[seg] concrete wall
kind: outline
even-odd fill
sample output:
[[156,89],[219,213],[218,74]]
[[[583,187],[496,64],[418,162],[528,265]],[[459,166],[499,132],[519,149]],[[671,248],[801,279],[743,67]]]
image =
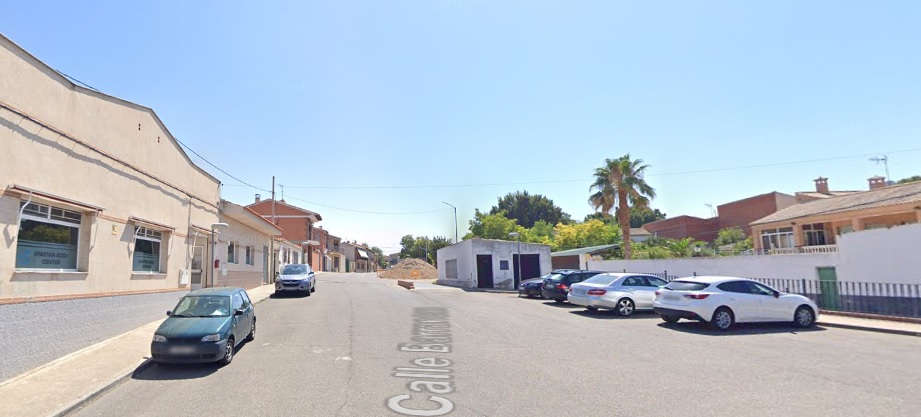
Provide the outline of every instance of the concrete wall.
[[186,292],[182,290],[162,293],[133,295],[0,305],[0,335],[0,353],[0,382],[75,351],[165,317],[165,312],[172,309]]
[[[0,189],[5,190],[0,198],[0,298],[179,288],[179,274],[189,263],[189,237],[191,225],[207,228],[217,220],[220,183],[190,161],[151,109],[75,86],[0,35],[0,143],[4,144],[0,157]],[[24,197],[8,190],[14,184],[106,209],[97,215],[92,211],[84,212],[76,272],[19,271],[15,269],[19,223],[19,206]],[[171,227],[161,243],[161,267],[158,273],[137,274],[132,271],[134,224],[129,222],[129,217],[141,218]],[[54,131],[62,132],[98,150],[94,151]],[[34,199],[33,201],[69,209],[53,201]],[[4,107],[15,108],[19,114]]]
[[659,273],[667,271],[669,275],[686,276],[697,274],[723,275],[762,278],[800,279],[817,280],[817,267],[835,267],[838,281],[853,282],[881,282],[888,283],[921,284],[921,256],[917,255],[921,237],[921,223],[888,228],[849,233],[839,237],[838,253],[746,256],[644,260],[630,260],[589,261],[589,268],[610,271],[646,272]]
[[[494,288],[513,289],[514,274],[513,255],[518,253],[518,242],[482,239],[470,239],[457,244],[439,249],[437,253],[439,277],[439,282],[444,284],[469,288],[477,288],[477,274],[476,255],[492,255],[492,263]],[[550,272],[552,268],[549,245],[521,243],[520,250],[522,255],[536,254],[540,256],[540,274],[542,275]],[[457,259],[458,280],[447,280],[445,262],[453,259]],[[500,269],[501,261],[507,261],[509,266],[507,270]]]

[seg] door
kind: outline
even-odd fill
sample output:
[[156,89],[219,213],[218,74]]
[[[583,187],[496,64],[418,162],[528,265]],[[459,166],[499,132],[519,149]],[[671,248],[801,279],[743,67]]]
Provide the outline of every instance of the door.
[[634,301],[636,308],[641,309],[651,308],[652,298],[646,296],[648,282],[647,283],[642,276],[631,276],[625,278],[621,285],[622,290],[630,294]]
[[513,254],[514,271],[515,287],[517,288],[518,284],[523,280],[534,278],[541,276],[540,271],[540,254],[522,254],[521,257],[520,267],[521,271],[519,269],[518,254]]
[[[243,340],[249,332],[251,324],[251,320],[250,315],[246,313],[244,302],[241,294],[239,291],[232,294],[231,313],[233,316],[233,326],[232,333],[235,339],[235,343],[238,343]],[[240,315],[236,315],[235,311],[244,309],[244,314]]]
[[193,246],[192,251],[191,274],[190,283],[191,290],[196,290],[202,288],[203,263],[204,247],[202,246]]
[[268,246],[263,246],[263,283],[265,284],[269,283],[269,263],[268,258],[269,250]]
[[835,267],[818,267],[817,271],[819,278],[819,287],[820,293],[818,303],[818,307],[832,310],[836,310],[840,308],[839,304],[840,300]]
[[793,308],[789,305],[787,300],[779,297],[774,297],[774,290],[771,288],[759,283],[750,282],[749,284],[755,294],[759,296],[760,302],[760,318],[764,321],[792,321],[794,317],[794,313]]
[[477,269],[477,288],[494,288],[493,273],[493,268],[492,255],[476,255]]
[[731,281],[719,285],[718,288],[725,292],[726,303],[725,304],[731,308],[734,314],[736,322],[750,322],[759,320],[760,310],[760,300],[757,295],[753,294],[751,289],[746,281]]
[[653,301],[655,297],[655,293],[660,287],[665,285],[666,283],[657,277],[643,276],[639,276],[635,277],[642,281],[640,286],[635,290],[635,298],[638,308],[651,309],[653,306]]

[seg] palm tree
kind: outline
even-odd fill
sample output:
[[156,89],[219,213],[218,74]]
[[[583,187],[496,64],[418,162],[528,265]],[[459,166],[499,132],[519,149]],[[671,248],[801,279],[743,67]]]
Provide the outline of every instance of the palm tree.
[[590,187],[590,191],[595,191],[589,198],[589,202],[595,210],[600,210],[602,214],[607,215],[617,204],[617,214],[623,240],[623,251],[625,259],[632,259],[632,252],[630,234],[630,207],[641,208],[648,208],[649,200],[655,197],[655,190],[644,181],[644,172],[649,166],[644,164],[641,159],[631,160],[630,155],[627,154],[617,159],[605,159],[605,165],[595,170],[595,181]]

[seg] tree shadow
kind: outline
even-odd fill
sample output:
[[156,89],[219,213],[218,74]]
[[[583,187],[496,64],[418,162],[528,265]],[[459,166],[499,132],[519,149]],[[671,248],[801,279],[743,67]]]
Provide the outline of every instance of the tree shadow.
[[788,323],[743,323],[737,324],[731,329],[727,331],[719,331],[710,324],[696,321],[682,321],[672,324],[663,322],[658,324],[659,327],[691,334],[695,334],[707,336],[747,336],[788,333],[786,334],[794,334],[820,332],[825,331],[825,328],[817,326],[806,328],[797,328]]

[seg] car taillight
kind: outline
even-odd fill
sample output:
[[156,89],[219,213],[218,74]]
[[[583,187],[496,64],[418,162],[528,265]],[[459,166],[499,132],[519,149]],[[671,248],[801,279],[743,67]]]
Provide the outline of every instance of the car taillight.
[[707,298],[710,294],[687,294],[683,296],[690,299],[698,300],[702,300]]
[[657,296],[661,295],[661,291],[657,290],[656,292],[655,290],[655,295]]
[[557,284],[556,284],[555,288],[564,290],[568,288],[567,287],[564,283],[559,283]]
[[592,295],[604,295],[606,292],[606,290],[602,289],[592,289],[587,292],[587,294]]

